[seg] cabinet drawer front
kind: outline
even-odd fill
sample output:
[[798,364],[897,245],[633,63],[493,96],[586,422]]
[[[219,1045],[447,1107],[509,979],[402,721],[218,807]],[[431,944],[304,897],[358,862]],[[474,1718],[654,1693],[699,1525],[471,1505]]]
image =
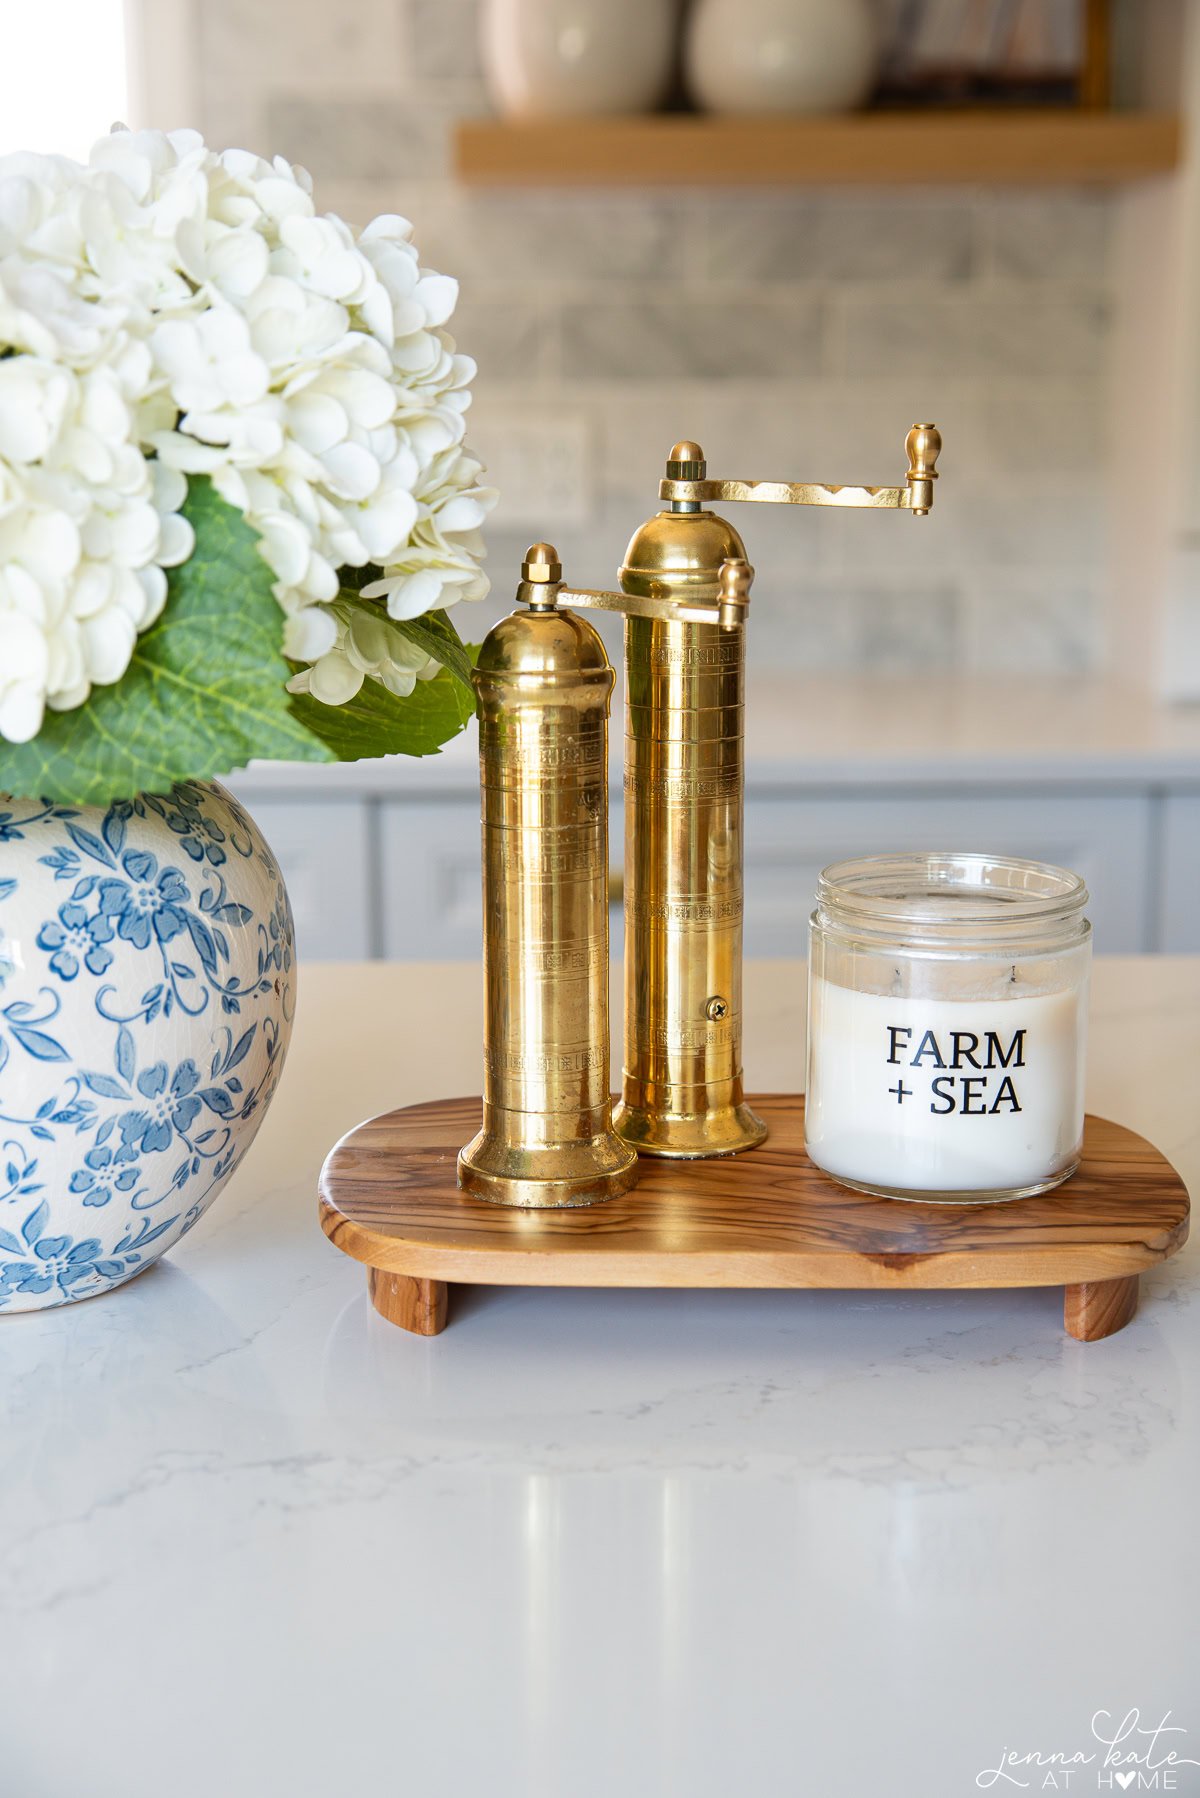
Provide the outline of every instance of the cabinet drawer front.
[[839,858],[898,850],[936,849],[1011,854],[1065,866],[1082,874],[1090,888],[1096,949],[1108,953],[1134,953],[1149,948],[1149,801],[1137,796],[1050,796],[1043,794],[915,795],[900,791],[885,799],[870,795],[827,798],[749,797],[746,824],[746,955],[789,956],[806,954],[806,928],[820,868]]
[[380,807],[381,907],[382,956],[398,960],[478,960],[481,951],[482,929],[479,799],[462,798],[443,802],[387,801]]
[[[886,798],[867,793],[831,797],[749,796],[746,823],[746,953],[751,956],[802,955],[818,871],[836,858],[898,849],[945,848],[1024,855],[1077,869],[1089,883],[1098,951],[1200,950],[1200,794],[1168,800],[1167,879],[1157,917],[1150,875],[1150,800],[1144,797],[990,792],[974,795],[897,792]],[[240,782],[237,788],[278,856],[291,892],[301,952],[309,958],[478,959],[482,941],[478,801],[467,795],[439,801],[257,796]],[[619,803],[612,806],[609,861],[619,872],[623,843]],[[613,957],[622,952],[622,918],[619,904],[611,912]],[[379,828],[377,861],[372,857],[372,817]]]
[[1163,871],[1158,948],[1167,953],[1200,953],[1200,794],[1176,794],[1164,801]]
[[372,913],[367,804],[361,801],[298,795],[294,798],[256,797],[252,787],[231,783],[261,830],[278,861],[287,884],[295,920],[298,954],[307,960],[362,960],[377,953],[369,926]]

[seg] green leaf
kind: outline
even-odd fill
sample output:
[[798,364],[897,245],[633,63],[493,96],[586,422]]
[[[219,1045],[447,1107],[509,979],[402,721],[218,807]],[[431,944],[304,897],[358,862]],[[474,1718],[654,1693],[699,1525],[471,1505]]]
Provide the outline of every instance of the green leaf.
[[345,566],[339,570],[339,582],[341,587],[356,595],[366,585],[384,578],[384,568],[371,562],[359,567]]
[[[295,717],[341,760],[352,761],[385,754],[428,755],[436,753],[444,743],[459,734],[474,714],[474,693],[444,669],[430,681],[418,681],[411,696],[400,698],[368,679],[354,699],[340,706],[328,706],[304,694],[291,697]],[[463,646],[469,666],[477,652],[473,646]]]
[[452,675],[472,692],[472,711],[474,705],[471,678],[472,660],[447,613],[442,610],[429,612],[411,620],[390,621],[394,629],[403,637],[437,660]]
[[64,713],[48,712],[39,737],[23,745],[0,744],[0,790],[72,804],[106,804],[144,790],[167,790],[177,780],[206,778],[240,767],[254,757],[310,762],[330,762],[335,753],[296,717],[284,686],[291,672],[281,650],[283,616],[272,592],[273,575],[257,551],[257,536],[238,512],[219,497],[206,478],[191,477],[184,511],[196,533],[195,551],[186,563],[168,572],[169,596],[160,619],[136,643],[130,666],[118,684],[95,688],[83,706]]

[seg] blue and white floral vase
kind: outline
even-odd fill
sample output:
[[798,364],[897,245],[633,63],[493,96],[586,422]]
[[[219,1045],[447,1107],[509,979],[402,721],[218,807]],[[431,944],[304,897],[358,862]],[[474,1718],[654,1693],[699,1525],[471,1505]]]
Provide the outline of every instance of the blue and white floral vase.
[[294,1012],[295,966],[291,911],[281,873],[263,837],[242,807],[221,786],[189,782],[101,810],[0,798],[0,1313],[44,1308],[99,1294],[130,1279],[170,1249],[210,1207],[252,1143],[282,1070]]

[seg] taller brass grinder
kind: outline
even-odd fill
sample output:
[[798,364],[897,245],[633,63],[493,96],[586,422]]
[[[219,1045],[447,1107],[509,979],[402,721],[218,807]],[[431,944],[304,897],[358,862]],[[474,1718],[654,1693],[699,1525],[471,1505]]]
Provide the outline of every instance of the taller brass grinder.
[[[529,550],[515,610],[484,641],[475,677],[480,713],[486,1004],[484,1128],[459,1157],[460,1185],[480,1197],[523,1207],[590,1203],[628,1190],[637,1180],[637,1154],[690,1159],[735,1153],[763,1142],[767,1128],[744,1102],[741,1060],[745,633],[752,576],[741,537],[708,503],[740,501],[929,513],[942,437],[934,425],[915,425],[907,435],[908,468],[902,486],[873,487],[709,479],[701,446],[685,440],[672,447],[659,492],[665,507],[634,532],[619,573],[620,591],[569,588],[552,545]],[[624,1089],[614,1114],[608,1090],[607,717],[614,676],[599,636],[575,611],[604,608],[626,616]]]

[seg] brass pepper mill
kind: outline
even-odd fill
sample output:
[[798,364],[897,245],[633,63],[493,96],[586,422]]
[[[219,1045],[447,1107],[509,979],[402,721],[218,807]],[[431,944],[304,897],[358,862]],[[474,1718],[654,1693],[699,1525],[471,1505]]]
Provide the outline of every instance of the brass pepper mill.
[[[743,615],[731,626],[687,620],[680,607],[719,598],[722,567],[746,562],[744,545],[734,528],[711,512],[695,507],[661,513],[635,532],[619,574],[623,592],[659,601],[660,615],[626,620],[625,853],[625,1022],[623,1096],[614,1121],[618,1132],[645,1154],[685,1157],[731,1153],[762,1142],[767,1128],[744,1102],[742,1080],[743,795],[745,632]],[[696,446],[681,443],[672,452],[668,477],[699,478],[705,469]]]
[[610,1085],[607,802],[607,723],[614,673],[596,630],[555,603],[562,576],[556,549],[538,543],[528,553],[515,612],[492,629],[481,649],[474,676],[479,712],[484,900],[485,1064],[483,1128],[459,1156],[459,1185],[477,1197],[528,1207],[583,1206],[630,1189],[637,1181],[637,1155],[612,1130]]
[[[620,572],[620,592],[567,588],[554,552],[542,544],[531,549],[519,595],[532,610],[571,624],[571,651],[535,636],[529,614],[516,614],[492,632],[480,657],[481,765],[484,771],[485,906],[488,967],[487,1086],[484,1129],[460,1158],[460,1181],[467,1189],[516,1203],[581,1203],[629,1187],[636,1176],[627,1167],[614,1174],[607,1102],[608,1029],[606,976],[589,983],[587,1007],[580,1009],[575,988],[535,973],[544,944],[576,938],[577,920],[572,884],[585,861],[593,900],[604,888],[606,718],[613,676],[595,633],[558,606],[606,608],[626,617],[625,1055],[622,1098],[611,1127],[640,1153],[671,1157],[708,1157],[753,1148],[767,1128],[743,1102],[741,1055],[744,750],[744,636],[752,572],[735,528],[706,508],[713,499],[929,513],[942,438],[934,425],[916,425],[905,439],[909,462],[903,486],[875,487],[709,479],[702,450],[692,441],[674,445],[659,492],[666,506],[633,535]],[[563,691],[604,689],[600,710],[577,703],[578,744],[591,743],[598,816],[587,835],[570,780],[563,778],[560,811],[540,797],[538,757],[573,738],[551,694],[561,666]],[[591,1043],[598,1069],[572,1126],[563,1092],[526,1068],[553,1044],[569,1058],[584,1055]],[[531,1198],[537,1181],[526,1173],[552,1140],[577,1178],[578,1158],[592,1154],[596,1184],[576,1197]],[[488,828],[501,815],[492,768],[507,743],[504,818],[523,834],[502,863]],[[545,863],[551,818],[562,846],[553,865]],[[499,1066],[522,1077],[501,1096]]]
[[751,1148],[766,1138],[766,1128],[743,1101],[741,1052],[744,768],[744,609],[735,624],[727,609],[716,629],[697,610],[719,598],[730,559],[745,557],[742,541],[732,526],[705,507],[708,501],[745,501],[905,510],[922,517],[930,510],[941,438],[934,425],[916,425],[906,436],[908,467],[903,486],[867,487],[709,479],[701,446],[687,440],[672,447],[660,493],[667,506],[634,533],[619,576],[626,603],[626,849],[625,1044],[623,1093],[613,1121],[618,1132],[645,1154],[674,1157],[714,1156]]

